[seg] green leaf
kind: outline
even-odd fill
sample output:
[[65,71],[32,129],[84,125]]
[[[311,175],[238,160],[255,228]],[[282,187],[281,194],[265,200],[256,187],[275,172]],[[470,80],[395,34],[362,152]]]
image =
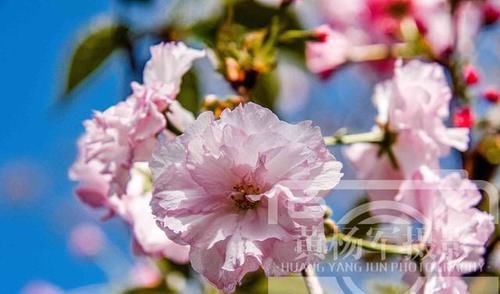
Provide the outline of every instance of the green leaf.
[[110,57],[115,50],[126,47],[128,43],[127,37],[128,33],[128,28],[123,25],[117,24],[109,24],[111,25],[101,26],[93,30],[78,43],[72,55],[65,89],[63,98],[67,99],[68,95],[72,93],[75,89],[102,65],[106,59]]
[[198,112],[200,107],[200,103],[199,99],[200,95],[199,83],[197,75],[195,69],[191,69],[191,70],[187,72],[184,76],[182,80],[181,89],[177,99],[182,106],[196,115]]
[[251,92],[251,100],[255,102],[272,110],[274,109],[275,103],[279,94],[279,84],[277,75],[275,71],[267,74],[260,75],[258,78],[257,83],[255,87]]
[[[235,22],[245,26],[250,29],[257,29],[266,27],[270,24],[273,17],[281,13],[279,7],[274,7],[262,5],[255,1],[250,1],[246,0],[244,1],[237,1],[234,5],[234,18]],[[282,17],[281,21],[281,25],[285,26],[288,29],[301,29],[300,23],[297,17],[292,10],[287,10]]]

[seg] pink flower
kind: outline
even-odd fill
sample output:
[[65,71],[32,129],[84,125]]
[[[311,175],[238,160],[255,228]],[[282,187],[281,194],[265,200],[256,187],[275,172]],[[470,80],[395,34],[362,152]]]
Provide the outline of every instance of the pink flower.
[[323,77],[327,77],[340,66],[347,62],[347,56],[350,44],[347,38],[340,33],[333,30],[327,25],[322,25],[316,29],[316,34],[321,34],[325,41],[317,42],[308,42],[306,49],[306,57],[307,65],[310,71]]
[[[470,1],[465,1],[459,3],[455,13],[456,25],[456,49],[462,59],[466,60],[474,58],[475,44],[475,38],[481,28],[483,20],[482,11],[482,6],[486,5],[485,3]],[[467,75],[466,80],[467,82]]]
[[117,203],[116,207],[118,207],[117,212],[120,216],[129,222],[132,228],[136,253],[159,257],[166,257],[170,260],[180,264],[185,264],[188,260],[189,246],[179,245],[170,240],[157,225],[153,216],[150,204],[152,197],[152,189],[151,176],[147,162],[136,162],[131,172],[131,179],[128,184],[127,193]]
[[487,0],[482,9],[483,19],[484,24],[490,25],[496,23],[500,17],[500,1],[496,0]]
[[[463,293],[467,293],[465,283],[460,279],[461,275],[478,270],[483,264],[484,247],[489,237],[494,230],[493,217],[473,207],[480,201],[481,196],[475,185],[468,180],[461,177],[457,172],[442,178],[427,170],[422,170],[419,185],[416,189],[401,189],[400,193],[397,198],[401,201],[420,207],[424,214],[425,220],[424,228],[425,232],[424,242],[429,248],[423,262],[426,278],[424,293]],[[452,289],[462,290],[464,291],[453,292]]]
[[451,8],[447,0],[413,0],[414,6],[414,12],[413,16],[419,26],[421,32],[429,43],[435,55],[440,56],[447,53],[452,48],[454,40],[453,31],[453,19],[451,13]]
[[[144,71],[144,86],[154,90],[153,100],[158,106],[159,110],[164,110],[176,97],[179,91],[183,75],[192,67],[193,61],[205,56],[205,51],[193,49],[188,47],[182,42],[176,43],[172,42],[170,43],[161,43],[150,48],[151,58],[146,64]],[[133,87],[141,87],[136,82]]]
[[146,91],[142,96],[134,95],[103,112],[95,112],[93,120],[84,121],[85,131],[79,142],[79,158],[70,171],[70,178],[82,182],[76,191],[80,199],[94,207],[104,205],[107,201],[104,196],[110,196],[114,194],[120,196],[124,194],[129,177],[129,171],[134,161],[148,160],[151,155],[155,142],[155,135],[165,128],[165,118],[148,98]]
[[104,248],[105,238],[104,234],[98,226],[91,224],[80,224],[72,230],[69,241],[70,249],[76,254],[80,256],[89,257],[95,256]]
[[320,2],[320,9],[333,29],[345,35],[352,44],[361,45],[384,43],[390,44],[396,42],[401,41],[399,32],[402,20],[407,19],[413,19],[418,26],[420,31],[426,38],[436,55],[441,55],[449,50],[453,43],[453,33],[451,10],[446,0],[340,0],[336,1],[324,0]]
[[[76,192],[80,199],[85,203],[93,207],[106,207],[113,211],[113,206],[109,198],[120,197],[125,193],[130,175],[130,169],[133,163],[139,161],[146,161],[150,159],[157,135],[165,129],[166,121],[163,113],[178,93],[183,74],[187,72],[195,59],[204,56],[204,52],[188,48],[182,43],[162,43],[151,48],[152,57],[146,65],[144,72],[144,85],[132,83],[133,94],[124,101],[119,103],[103,112],[95,112],[93,119],[84,122],[85,134],[79,139],[79,156],[69,173],[70,178],[80,182]],[[181,113],[182,108],[175,105],[176,110],[169,110],[167,116],[174,119],[179,120],[179,124],[187,124],[186,115],[171,115],[172,112]]]
[[130,273],[130,277],[133,282],[134,286],[139,287],[144,287],[149,288],[157,286],[161,281],[162,275],[158,268],[153,264],[151,264],[146,261],[140,261],[131,268]]
[[[191,245],[190,258],[193,268],[225,292],[232,292],[246,273],[262,268],[269,275],[283,274],[287,272],[282,263],[293,262],[299,264],[294,270],[299,271],[307,264],[321,260],[325,243],[322,214],[318,201],[337,184],[341,176],[341,164],[328,152],[319,129],[306,122],[295,125],[280,121],[270,110],[249,102],[232,110],[226,109],[217,121],[211,112],[202,113],[184,133],[171,142],[162,142],[150,163],[153,173],[154,190],[152,203],[153,213],[157,218],[158,223],[174,242]],[[300,232],[306,228],[310,236],[312,231],[318,244],[313,252],[302,249]]]
[[[148,96],[131,96],[127,100],[114,107],[120,108],[130,107],[135,109],[121,112],[113,109],[106,111],[92,121],[88,121],[86,125],[90,131],[80,141],[80,154],[79,158],[70,171],[70,178],[81,181],[75,192],[83,202],[94,208],[103,207],[109,210],[110,215],[117,214],[128,222],[132,228],[136,252],[152,256],[164,256],[178,263],[187,263],[189,247],[176,244],[167,238],[155,223],[149,204],[151,200],[151,180],[148,176],[149,169],[144,160],[149,160],[152,154],[152,149],[156,141],[155,135],[164,130],[165,124],[163,115],[156,111],[156,106],[148,99],[140,99]],[[167,116],[176,126],[182,129],[195,119],[182,108],[178,102],[173,102],[169,108]],[[120,182],[114,179],[113,169],[118,166],[124,175]],[[121,194],[110,188],[113,184],[120,187]],[[93,138],[104,138],[102,143]],[[148,115],[146,109],[152,111],[153,115]],[[124,156],[108,157],[104,155],[120,155]],[[123,114],[123,118],[117,117],[118,113]],[[165,131],[165,136],[172,137],[169,133]],[[151,93],[150,89],[144,88],[146,92]],[[116,136],[105,136],[109,133]],[[100,144],[96,148],[92,149],[96,144]],[[101,158],[100,152],[104,153]],[[90,154],[95,155],[87,157]]]
[[[449,114],[448,108],[451,94],[442,68],[435,64],[428,64],[418,61],[412,61],[405,65],[398,61],[393,78],[376,86],[374,97],[374,102],[378,110],[377,125],[386,126],[390,132],[395,134],[395,141],[391,146],[391,151],[395,158],[391,158],[386,146],[382,150],[380,146],[369,144],[355,144],[345,149],[345,153],[358,172],[358,176],[362,179],[392,179],[396,180],[411,179],[416,171],[422,166],[437,168],[439,158],[447,154],[452,146],[462,151],[467,148],[468,138],[468,128],[447,128],[443,121],[448,118]],[[392,199],[396,191],[370,191],[370,195],[376,199]],[[373,131],[383,131],[378,127]]]
[[412,14],[413,10],[413,5],[412,0],[367,0],[366,5],[370,13],[367,16],[369,21],[376,31],[378,31],[388,35],[393,35],[398,33],[400,28],[400,23],[402,19]]

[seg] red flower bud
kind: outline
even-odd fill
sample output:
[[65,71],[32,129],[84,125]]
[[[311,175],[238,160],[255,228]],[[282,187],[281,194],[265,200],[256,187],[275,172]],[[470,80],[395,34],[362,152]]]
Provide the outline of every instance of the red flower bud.
[[492,103],[498,103],[500,99],[500,91],[494,88],[490,87],[491,88],[487,88],[483,93],[483,97],[488,101]]
[[465,81],[468,85],[474,85],[478,83],[479,81],[479,74],[475,67],[474,66],[469,64],[464,67],[463,72],[464,77]]
[[489,25],[493,24],[499,20],[500,16],[500,9],[496,7],[493,4],[489,3],[485,3],[482,10],[484,24]]
[[453,123],[456,127],[471,128],[474,124],[474,115],[470,107],[466,106],[457,110],[454,114],[453,119]]
[[326,42],[328,39],[328,32],[322,31],[323,30],[319,30],[315,32],[315,37],[318,42]]

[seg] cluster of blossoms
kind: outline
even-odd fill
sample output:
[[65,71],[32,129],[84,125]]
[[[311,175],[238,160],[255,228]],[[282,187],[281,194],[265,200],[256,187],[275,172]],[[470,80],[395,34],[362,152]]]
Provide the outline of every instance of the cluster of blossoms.
[[423,259],[426,278],[424,293],[467,293],[467,286],[459,277],[463,274],[478,270],[482,265],[482,256],[486,242],[494,230],[493,217],[473,207],[479,203],[481,196],[476,186],[456,173],[443,177],[435,172],[439,167],[439,159],[449,153],[451,146],[462,151],[467,149],[469,129],[465,128],[447,128],[443,122],[448,118],[448,111],[451,94],[442,68],[435,64],[429,64],[414,60],[404,65],[398,60],[393,78],[375,86],[374,102],[378,110],[377,123],[373,131],[382,134],[384,139],[379,144],[358,143],[345,148],[345,153],[357,171],[359,178],[369,180],[394,180],[400,183],[399,190],[369,190],[369,195],[372,201],[387,200],[397,201],[412,206],[422,214],[425,220],[423,243],[428,247],[427,254]]
[[125,100],[109,108],[103,112],[95,112],[93,118],[84,122],[85,133],[79,140],[79,157],[70,170],[70,178],[80,183],[75,192],[83,202],[94,208],[103,207],[109,211],[108,217],[117,214],[130,223],[133,228],[136,249],[151,255],[163,255],[180,262],[187,262],[187,249],[172,242],[155,226],[149,203],[151,196],[151,180],[147,162],[151,157],[158,136],[172,137],[166,130],[167,121],[180,124],[179,127],[193,119],[191,114],[185,110],[174,100],[179,91],[182,77],[189,69],[194,60],[204,56],[204,52],[188,48],[182,43],[160,44],[151,48],[152,57],[146,65],[144,72],[144,84],[132,83],[133,93]]
[[[299,271],[323,257],[326,240],[323,231],[323,213],[319,199],[330,191],[339,181],[341,165],[328,151],[318,127],[313,127],[309,121],[294,125],[279,120],[270,110],[252,103],[223,111],[219,119],[215,119],[212,112],[202,113],[194,122],[174,99],[178,92],[181,78],[195,59],[204,56],[203,52],[187,48],[181,43],[156,45],[151,49],[152,57],[146,66],[143,85],[132,83],[133,94],[125,100],[103,112],[96,112],[93,119],[84,123],[86,132],[79,141],[79,157],[70,171],[70,178],[80,182],[75,192],[83,202],[94,208],[103,207],[109,211],[109,216],[118,215],[131,224],[137,250],[151,256],[164,256],[178,263],[190,261],[194,269],[225,291],[232,292],[246,273],[262,268],[269,275],[285,274],[280,264],[289,261],[300,263]],[[296,250],[300,231],[305,228],[317,233],[319,245],[314,251]],[[167,119],[185,130],[183,134],[173,139],[166,129]],[[150,159],[153,177],[148,164]]]
[[[321,201],[340,182],[342,165],[329,151],[320,130],[309,121],[292,124],[282,121],[270,110],[243,98],[216,111],[205,111],[196,118],[176,101],[183,76],[205,52],[189,48],[182,43],[162,43],[151,48],[151,58],[146,64],[142,84],[133,81],[131,96],[102,112],[95,112],[93,118],[84,122],[85,133],[78,142],[79,154],[69,173],[71,179],[79,182],[76,193],[82,202],[94,208],[105,208],[107,218],[118,215],[130,225],[135,252],[153,257],[164,257],[179,264],[190,262],[193,269],[224,292],[234,292],[246,274],[261,270],[268,276],[282,275],[305,270],[309,265],[320,262],[327,252],[325,232],[339,234],[335,227],[328,227]],[[469,144],[469,127],[447,127],[452,93],[442,66],[417,60],[406,62],[396,60],[393,78],[376,85],[373,98],[378,114],[372,132],[381,140],[353,144],[343,150],[362,180],[398,180],[399,190],[368,190],[370,201],[387,200],[396,201],[415,207],[424,217],[424,238],[418,241],[427,255],[420,261],[425,265],[423,293],[467,293],[467,287],[460,275],[482,268],[486,243],[494,229],[493,217],[477,209],[481,196],[473,183],[457,174],[442,176],[436,172],[440,166],[439,161],[454,148],[465,152]],[[436,58],[446,55],[453,44],[468,44],[456,36],[472,38],[480,24],[491,20],[492,1],[473,2],[465,1],[456,10],[457,19],[453,21],[450,3],[442,0],[358,0],[354,1],[321,1],[329,22],[316,30],[317,42],[309,42],[306,51],[307,63],[312,72],[325,76],[348,61],[356,46],[379,43],[396,44],[402,41],[400,28],[406,19],[412,19]],[[474,84],[478,79],[473,70],[467,68],[464,74],[467,83]],[[269,5],[285,7],[295,1],[262,1]],[[471,14],[477,15],[477,23],[465,26],[461,17],[471,18]],[[86,247],[76,249],[90,254],[99,248]],[[168,131],[170,124],[183,133],[178,135]],[[158,281],[160,273],[153,271],[151,280]],[[304,231],[315,240],[304,240]],[[283,267],[288,263],[295,263],[294,267]],[[83,230],[84,235],[93,231]]]
[[496,1],[460,1],[452,5],[448,0],[353,0],[335,1],[325,0],[320,2],[321,11],[328,23],[317,28],[317,32],[325,42],[311,42],[308,46],[306,54],[309,68],[312,72],[323,76],[327,76],[340,66],[350,61],[357,61],[360,51],[370,51],[370,45],[381,44],[398,45],[416,36],[405,36],[403,22],[410,22],[423,38],[423,43],[418,46],[429,48],[427,54],[438,59],[446,56],[455,49],[462,55],[470,56],[473,50],[473,40],[482,25],[493,23],[497,20],[500,14],[500,3]]
[[[437,175],[432,171],[423,167],[418,174],[419,181],[409,181],[404,183],[397,196],[398,201],[413,205],[421,211],[425,217],[423,242],[428,247],[427,252],[422,261],[425,277],[425,283],[422,288],[424,293],[468,293],[466,283],[459,277],[464,274],[480,270],[484,263],[482,256],[485,251],[484,247],[494,229],[494,224],[492,216],[479,210],[474,207],[479,203],[481,196],[475,185],[467,179],[462,178],[459,173],[452,173],[444,177]],[[414,288],[422,287],[418,284]]]
[[[345,153],[357,170],[359,178],[369,180],[399,180],[412,179],[422,166],[426,166],[432,169],[439,169],[439,158],[445,155],[450,151],[450,146],[462,151],[467,149],[469,129],[465,128],[447,128],[443,122],[449,117],[449,105],[451,94],[443,69],[436,64],[429,64],[414,60],[403,66],[401,60],[397,63],[393,79],[376,85],[373,100],[378,112],[374,132],[381,132],[386,139],[379,145],[363,143],[352,145],[345,149]],[[370,191],[370,195],[374,200],[393,199],[395,191]]]

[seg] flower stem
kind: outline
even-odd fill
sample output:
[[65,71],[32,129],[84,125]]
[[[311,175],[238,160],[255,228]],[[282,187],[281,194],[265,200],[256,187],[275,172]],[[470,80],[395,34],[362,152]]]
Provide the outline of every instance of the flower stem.
[[313,268],[309,265],[301,271],[301,273],[304,279],[305,284],[309,294],[323,294],[323,290],[315,273]]
[[400,245],[389,244],[370,241],[359,238],[354,237],[344,234],[340,232],[336,232],[330,239],[335,239],[340,240],[344,242],[358,246],[364,249],[373,250],[393,254],[412,256],[420,256],[425,252],[425,248],[422,244]]
[[354,143],[381,143],[384,137],[383,132],[375,132],[371,132],[356,134],[351,134],[337,135],[326,137],[324,137],[325,144],[328,145],[355,144]]

